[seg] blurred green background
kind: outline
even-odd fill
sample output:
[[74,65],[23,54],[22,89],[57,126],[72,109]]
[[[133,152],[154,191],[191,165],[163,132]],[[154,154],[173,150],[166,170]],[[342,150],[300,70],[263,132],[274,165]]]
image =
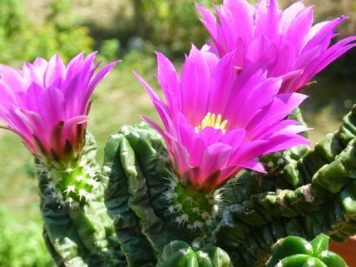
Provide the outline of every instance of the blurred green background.
[[[49,57],[57,53],[67,60],[81,51],[99,50],[99,58],[105,62],[119,58],[124,61],[104,81],[95,92],[90,121],[90,130],[96,137],[100,148],[98,157],[101,162],[103,147],[108,136],[124,124],[139,122],[141,114],[155,116],[149,98],[132,75],[133,69],[143,75],[151,84],[155,84],[155,63],[154,50],[159,50],[168,55],[179,65],[192,43],[201,46],[208,36],[200,23],[192,0],[11,0],[0,0],[0,63],[19,67],[25,61],[31,61],[37,56]],[[1,158],[0,171],[0,267],[32,267],[53,266],[47,254],[41,236],[41,220],[38,208],[38,198],[32,157],[18,137],[9,132],[0,130],[0,154]],[[314,128],[311,132],[311,138],[314,143],[325,134],[336,129],[342,117],[356,101],[356,48],[335,63],[315,79],[319,82],[306,89],[310,97],[303,106],[305,116],[310,126]],[[340,29],[340,37],[356,34],[356,0],[306,0],[306,5],[315,5],[316,21],[331,18],[343,14],[351,18]],[[222,1],[200,0],[207,7]],[[280,1],[281,6],[286,6],[293,1]]]

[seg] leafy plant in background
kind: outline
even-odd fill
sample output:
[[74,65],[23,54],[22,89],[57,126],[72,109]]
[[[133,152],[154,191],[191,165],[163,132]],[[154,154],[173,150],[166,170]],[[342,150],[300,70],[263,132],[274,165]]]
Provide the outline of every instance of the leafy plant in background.
[[[181,54],[188,50],[190,45],[191,44],[185,40],[194,40],[197,44],[202,44],[206,38],[206,34],[202,30],[194,8],[195,1],[189,0],[176,1],[154,0],[133,0],[135,13],[135,23],[136,27],[135,32],[145,40],[153,44],[156,48],[164,50],[173,55]],[[217,4],[220,1],[204,1],[198,1],[205,5]]]
[[42,238],[42,227],[39,226],[39,222],[32,222],[32,221],[21,224],[18,220],[19,218],[14,216],[11,212],[12,211],[1,208],[0,211],[0,255],[0,266],[5,267],[22,267],[26,266],[37,267],[46,267],[53,266],[52,260],[49,256],[44,242]]
[[50,6],[49,14],[42,24],[37,24],[24,15],[22,0],[5,0],[0,3],[1,12],[0,27],[0,48],[2,52],[0,54],[0,61],[3,63],[16,62],[21,62],[24,60],[33,60],[38,56],[42,56],[48,58],[56,53],[62,56],[64,60],[68,60],[81,51],[89,52],[93,44],[93,40],[89,35],[89,29],[76,25],[72,15],[68,10],[71,10],[69,1],[63,0],[51,2]]
[[0,20],[1,30],[3,31],[3,35],[7,37],[11,37],[12,36],[17,32],[21,31],[21,30],[25,25],[25,21],[23,18],[23,12],[21,2],[21,0],[5,0],[0,2],[0,16],[1,16]]

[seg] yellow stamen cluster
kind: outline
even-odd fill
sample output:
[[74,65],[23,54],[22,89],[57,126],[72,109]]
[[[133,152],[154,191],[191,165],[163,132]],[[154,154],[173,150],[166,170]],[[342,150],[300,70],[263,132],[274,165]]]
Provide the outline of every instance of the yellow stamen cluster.
[[201,124],[195,127],[195,131],[198,132],[207,127],[212,127],[212,128],[220,130],[224,133],[226,132],[226,126],[228,122],[228,120],[222,120],[222,118],[221,114],[216,115],[216,114],[208,112],[202,121]]

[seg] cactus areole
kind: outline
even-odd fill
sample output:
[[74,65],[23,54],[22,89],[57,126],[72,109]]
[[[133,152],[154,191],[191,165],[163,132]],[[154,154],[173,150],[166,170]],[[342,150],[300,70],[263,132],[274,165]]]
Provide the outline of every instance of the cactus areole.
[[47,188],[45,189],[52,193],[53,197],[57,199],[61,203],[67,203],[74,208],[84,204],[91,199],[95,197],[93,193],[100,185],[100,168],[95,158],[96,150],[95,143],[91,135],[87,134],[85,145],[79,154],[75,157],[73,157],[69,160],[63,160],[51,161],[44,163],[39,160],[37,162],[37,170],[40,175],[46,175],[48,179]]
[[168,197],[171,197],[172,205],[169,209],[171,212],[177,216],[176,220],[178,224],[186,224],[188,229],[205,230],[205,231],[211,227],[214,222],[219,210],[219,194],[215,192],[207,192],[196,190],[195,188],[188,185],[184,185],[179,182],[173,186],[172,194],[167,194]]
[[96,86],[118,62],[111,62],[96,74],[99,65],[94,63],[96,53],[92,53],[86,57],[82,53],[73,58],[66,66],[59,56],[54,56],[48,61],[42,58],[37,58],[32,64],[27,63],[19,70],[4,65],[0,65],[0,91],[3,99],[0,103],[0,116],[7,124],[6,128],[18,134],[32,153],[39,161],[38,166],[42,175],[46,171],[51,180],[48,185],[60,202],[67,201],[75,206],[91,197],[90,193],[97,185],[96,177],[98,168],[94,158],[90,155],[92,142],[86,139],[87,120],[90,107],[90,98]]

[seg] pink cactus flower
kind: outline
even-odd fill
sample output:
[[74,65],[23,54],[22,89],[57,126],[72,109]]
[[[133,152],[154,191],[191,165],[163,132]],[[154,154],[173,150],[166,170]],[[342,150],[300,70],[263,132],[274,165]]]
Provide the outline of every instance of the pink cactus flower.
[[332,62],[356,45],[356,36],[348,37],[331,46],[331,41],[336,35],[335,31],[338,26],[345,21],[345,16],[313,25],[313,8],[304,6],[303,2],[296,2],[283,11],[278,8],[277,0],[259,0],[255,7],[246,0],[225,0],[220,8],[215,8],[216,17],[208,10],[197,4],[197,8],[201,15],[201,20],[211,36],[212,42],[211,50],[221,57],[234,50],[238,50],[235,65],[242,70],[257,62],[264,62],[268,67],[267,77],[283,77],[283,82],[280,92],[295,92],[306,86],[314,76],[325,68]]
[[182,73],[179,77],[172,63],[163,54],[157,53],[158,69],[158,79],[166,99],[165,103],[139,75],[136,76],[147,90],[162,121],[163,127],[146,117],[147,122],[157,130],[163,137],[167,145],[169,154],[179,178],[182,183],[191,185],[199,190],[211,191],[219,187],[243,168],[247,168],[260,172],[265,172],[262,164],[258,161],[258,157],[273,152],[282,150],[296,145],[309,144],[307,139],[297,134],[307,129],[296,121],[285,118],[307,97],[297,93],[278,94],[282,82],[282,78],[266,78],[266,71],[258,64],[247,66],[242,73],[234,65],[239,54],[234,52],[227,54],[220,59],[213,53],[193,47],[183,66]]
[[0,118],[7,124],[6,128],[18,134],[32,153],[43,160],[58,159],[63,159],[79,153],[85,143],[85,133],[90,103],[90,98],[96,86],[118,62],[113,62],[104,67],[97,74],[93,73],[98,69],[99,64],[94,65],[95,52],[86,57],[82,54],[77,55],[67,66],[58,56],[54,56],[48,61],[42,58],[38,58],[31,64],[26,62],[20,70],[0,64]]

